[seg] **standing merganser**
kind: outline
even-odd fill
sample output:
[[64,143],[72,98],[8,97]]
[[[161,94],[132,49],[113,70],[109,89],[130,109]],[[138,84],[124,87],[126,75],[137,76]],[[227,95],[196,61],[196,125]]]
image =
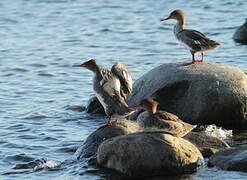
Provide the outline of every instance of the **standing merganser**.
[[[184,29],[186,21],[186,18],[184,13],[180,10],[174,10],[167,18],[159,20],[161,21],[170,20],[168,19],[173,19],[177,20],[177,24],[174,27],[174,31],[173,31],[176,38],[184,45],[188,48],[189,48],[192,55],[192,62],[186,64],[193,64],[196,62],[203,62],[203,52],[214,49],[220,46],[221,45],[217,42],[208,38],[202,33],[198,31],[190,29]],[[200,60],[195,60],[195,53],[198,53],[196,52],[201,52],[201,55],[202,59]]]
[[90,70],[94,73],[93,88],[98,99],[104,108],[105,112],[109,119],[106,125],[112,125],[111,117],[115,115],[116,116],[128,116],[135,111],[129,108],[125,101],[128,95],[132,94],[132,79],[129,72],[127,68],[124,64],[120,63],[119,62],[113,65],[111,71],[102,67],[98,66],[95,60],[91,59],[91,60],[87,61],[80,65],[75,65],[72,67],[83,67]]
[[158,103],[151,98],[146,98],[141,101],[139,106],[129,106],[132,108],[143,108],[147,111],[141,113],[138,117],[137,120],[141,127],[146,128],[150,127],[154,127],[159,129],[165,132],[178,137],[182,137],[184,136],[196,127],[196,125],[192,125],[185,122],[181,120],[175,115],[171,113],[164,111],[157,111],[157,109]]

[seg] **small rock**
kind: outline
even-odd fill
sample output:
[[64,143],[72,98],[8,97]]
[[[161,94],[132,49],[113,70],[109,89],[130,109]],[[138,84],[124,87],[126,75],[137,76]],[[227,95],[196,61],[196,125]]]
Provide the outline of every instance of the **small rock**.
[[233,36],[233,39],[237,42],[244,43],[242,44],[247,44],[247,20],[246,18],[246,22],[241,26],[237,29]]
[[98,114],[105,115],[105,112],[103,107],[97,98],[98,97],[93,97],[91,98],[90,98],[86,107],[86,111],[87,113]]
[[203,158],[199,150],[191,143],[187,140],[158,132],[140,132],[142,133],[137,133],[120,136],[105,141],[99,146],[97,154],[97,160],[98,164],[104,167],[110,168],[122,173],[127,176],[133,177],[139,177],[137,178],[152,176],[166,174],[172,174],[187,173],[196,171]]
[[219,167],[225,170],[236,171],[240,171],[247,172],[247,145],[243,145],[245,146],[240,146],[224,150],[225,151],[220,151],[210,157],[209,161],[209,165],[214,165]]

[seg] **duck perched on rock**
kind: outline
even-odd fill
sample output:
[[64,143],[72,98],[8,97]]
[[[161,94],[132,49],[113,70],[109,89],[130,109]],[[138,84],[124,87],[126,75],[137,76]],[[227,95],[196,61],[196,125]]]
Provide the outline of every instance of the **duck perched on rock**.
[[[186,22],[186,18],[184,13],[180,10],[175,10],[166,18],[165,19],[161,19],[161,21],[165,21],[170,19],[174,19],[177,20],[177,24],[174,27],[174,34],[177,39],[186,47],[189,48],[192,55],[192,62],[186,64],[192,64],[196,62],[203,62],[203,53],[206,51],[214,49],[220,46],[221,45],[217,42],[208,38],[207,36],[200,32],[195,30],[189,29],[184,29],[185,24]],[[196,52],[201,52],[202,59],[200,60],[195,60],[195,53],[198,53]]]
[[165,132],[172,135],[179,137],[183,137],[184,136],[196,127],[196,125],[192,125],[185,122],[181,120],[175,115],[171,113],[164,111],[157,111],[157,109],[158,103],[154,100],[151,98],[146,98],[141,101],[140,106],[131,106],[134,108],[143,108],[147,111],[141,113],[138,117],[137,120],[140,125],[144,128],[152,127],[160,129]]
[[92,60],[87,61],[80,65],[75,65],[72,67],[83,67],[93,72],[94,72],[93,88],[98,99],[104,108],[105,112],[109,119],[106,125],[112,125],[111,117],[115,115],[116,116],[127,116],[133,113],[135,111],[127,107],[128,106],[125,101],[128,96],[132,93],[132,79],[129,72],[127,68],[124,64],[118,62],[112,66],[111,71],[102,67],[98,66],[95,60],[91,59]]

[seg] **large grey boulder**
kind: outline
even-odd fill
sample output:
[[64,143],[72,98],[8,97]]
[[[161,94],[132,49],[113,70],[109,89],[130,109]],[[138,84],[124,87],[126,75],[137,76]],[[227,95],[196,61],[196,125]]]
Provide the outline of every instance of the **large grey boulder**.
[[90,158],[95,156],[99,145],[106,140],[120,135],[124,135],[137,132],[139,129],[139,127],[137,123],[133,121],[127,120],[119,120],[111,126],[103,126],[94,131],[93,133],[88,136],[86,140],[82,145],[82,146],[78,148],[74,155],[74,158],[77,159],[86,158]]
[[241,26],[237,29],[233,36],[233,39],[237,42],[238,42],[242,43],[247,44],[247,20],[246,18],[246,22]]
[[[138,105],[143,98],[152,97],[159,102],[159,109],[165,110],[177,115],[183,120],[192,124],[215,124],[227,128],[247,129],[247,76],[238,68],[218,63],[211,63],[203,62],[185,66],[180,63],[175,63],[163,64],[153,69],[145,74],[134,83],[134,92],[128,103],[130,105]],[[136,119],[136,114],[130,116],[130,119]]]
[[113,169],[117,171],[122,173],[127,176],[140,178],[143,177],[159,175],[164,174],[175,174],[192,172],[196,171],[197,167],[202,161],[202,156],[199,150],[193,144],[188,141],[181,138],[175,137],[168,134],[164,134],[160,132],[143,132],[115,137],[101,143],[98,149],[97,156],[97,160],[98,164],[104,167]]
[[209,165],[214,165],[226,170],[237,171],[242,171],[247,172],[247,145],[245,145],[241,146],[232,148],[222,151],[218,152],[209,158]]

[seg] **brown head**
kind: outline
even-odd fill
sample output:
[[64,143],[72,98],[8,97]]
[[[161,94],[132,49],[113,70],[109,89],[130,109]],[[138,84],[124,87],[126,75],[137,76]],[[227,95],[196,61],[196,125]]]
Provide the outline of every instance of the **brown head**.
[[185,24],[186,18],[184,13],[182,12],[184,11],[178,10],[174,10],[174,11],[170,13],[170,15],[166,18],[159,20],[161,21],[165,21],[170,19],[174,19],[178,21],[180,22],[178,23]]
[[147,99],[143,99],[140,103],[140,107],[141,105],[145,110],[149,112],[149,114],[155,114],[157,110],[158,102],[157,102],[151,98],[145,98]]
[[88,69],[92,71],[97,71],[99,67],[98,66],[95,60],[94,59],[90,59],[90,60],[83,63],[84,64],[76,65],[71,66],[74,67],[82,67]]

